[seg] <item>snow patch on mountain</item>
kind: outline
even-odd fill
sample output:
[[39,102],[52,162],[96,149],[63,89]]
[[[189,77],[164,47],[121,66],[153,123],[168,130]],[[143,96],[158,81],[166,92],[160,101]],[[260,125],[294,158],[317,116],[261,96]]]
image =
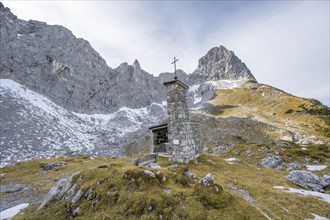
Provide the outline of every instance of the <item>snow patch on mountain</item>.
[[239,87],[244,84],[244,83],[248,81],[247,79],[242,79],[238,80],[224,80],[210,81],[206,81],[205,84],[209,84],[214,90],[221,89],[230,89]]
[[100,125],[112,127],[112,128],[117,130],[120,137],[123,137],[126,133],[131,132],[137,131],[147,121],[157,122],[159,118],[158,115],[151,111],[160,111],[160,113],[166,112],[165,107],[157,103],[153,103],[149,106],[144,108],[135,109],[124,107],[121,108],[117,111],[111,114],[94,114],[90,115],[86,114],[82,114],[71,112],[75,115],[81,119],[89,123],[92,123]]
[[201,102],[202,101],[202,97],[197,97],[197,94],[194,98],[194,99],[193,103],[196,104]]
[[201,84],[196,84],[194,85],[193,85],[189,87],[189,92],[188,90],[189,93],[196,92],[199,88]]
[[18,205],[17,205],[13,207],[7,209],[0,212],[0,218],[4,220],[8,219],[8,220],[13,218],[16,215],[22,210],[26,208],[31,204],[27,203],[23,203]]
[[[147,117],[149,113],[148,109],[149,107],[142,108],[138,109],[133,109],[125,107],[122,107],[117,111],[111,114],[94,114],[90,115],[86,114],[82,114],[71,112],[82,119],[92,122],[103,123],[107,122],[117,117],[122,116],[127,117],[130,121],[135,122],[141,124],[141,119]],[[161,107],[162,106],[156,103],[151,104],[156,105]]]
[[198,84],[191,85],[188,91],[188,98],[190,98],[191,102],[191,108],[193,109],[197,109],[202,108],[202,105],[208,101],[213,98],[213,93],[215,90],[224,89],[231,89],[239,87],[249,80],[247,79],[242,79],[238,80],[216,80],[206,81],[202,83]]
[[68,111],[63,108],[55,104],[47,98],[30,90],[23,86],[9,79],[0,79],[0,85],[1,89],[0,91],[1,95],[5,94],[7,92],[11,93],[13,96],[19,100],[23,100],[27,102],[42,111],[45,116],[48,117],[58,117],[59,120],[64,123],[68,122],[64,120],[63,116]]
[[208,87],[213,90],[224,89],[229,89],[236,88],[241,86],[246,82],[249,80],[245,79],[241,79],[239,80],[216,80],[206,81],[202,83],[190,86],[188,93],[193,93],[198,91],[202,89],[203,88]]

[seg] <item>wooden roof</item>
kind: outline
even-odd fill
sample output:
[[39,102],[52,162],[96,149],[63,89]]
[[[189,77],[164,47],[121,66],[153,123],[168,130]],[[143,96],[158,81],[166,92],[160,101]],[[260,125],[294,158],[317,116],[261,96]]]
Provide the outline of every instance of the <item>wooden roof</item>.
[[177,79],[176,80],[168,81],[169,82],[164,82],[164,84],[165,86],[177,83],[178,84],[184,88],[187,89],[190,87],[188,86],[181,81]]
[[149,127],[149,130],[153,131],[156,130],[167,128],[167,123],[163,123],[165,124],[162,124],[154,126]]

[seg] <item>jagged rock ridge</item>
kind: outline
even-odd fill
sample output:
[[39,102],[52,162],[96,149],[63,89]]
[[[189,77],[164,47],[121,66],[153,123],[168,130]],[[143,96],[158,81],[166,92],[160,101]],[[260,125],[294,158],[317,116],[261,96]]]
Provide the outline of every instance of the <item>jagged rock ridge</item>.
[[109,68],[104,60],[91,46],[86,40],[76,38],[70,31],[63,27],[58,25],[47,25],[46,23],[35,21],[26,21],[18,19],[6,8],[1,4],[0,7],[1,29],[1,63],[0,61],[1,78],[8,78],[26,86],[33,91],[40,93],[48,97],[57,104],[71,111],[82,113],[111,113],[123,106],[134,108],[145,107],[151,104],[152,101],[160,102],[163,98],[162,93],[164,91],[158,89],[160,83],[151,75],[142,70],[137,60],[133,66],[124,63],[115,69]]
[[[166,73],[156,77],[142,70],[137,60],[131,65],[124,63],[114,69],[108,67],[105,61],[91,46],[86,40],[77,38],[67,29],[58,25],[47,25],[46,23],[32,20],[26,21],[19,19],[0,3],[1,33],[0,47],[2,51],[0,65],[1,72],[0,77],[11,79],[49,98],[54,102],[70,111],[89,114],[98,113],[111,113],[125,106],[131,108],[138,108],[145,107],[155,102],[160,103],[165,100],[165,90],[161,82],[171,79],[173,74]],[[214,48],[204,57],[200,60],[198,69],[191,76],[179,70],[179,79],[190,85],[201,84],[205,80],[219,80],[224,79],[228,80],[247,79],[254,78],[245,65],[230,51],[221,46],[218,49]],[[214,52],[217,57],[209,62],[206,61]],[[203,80],[199,80],[201,75]],[[196,78],[199,79],[197,84]]]

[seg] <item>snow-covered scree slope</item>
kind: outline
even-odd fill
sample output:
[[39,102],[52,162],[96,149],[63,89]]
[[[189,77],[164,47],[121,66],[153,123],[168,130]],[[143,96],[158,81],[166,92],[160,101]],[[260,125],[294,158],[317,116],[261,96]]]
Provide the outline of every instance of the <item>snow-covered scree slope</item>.
[[230,89],[239,87],[249,80],[247,79],[242,79],[238,80],[224,80],[206,81],[199,84],[195,84],[189,87],[187,98],[188,96],[188,103],[190,108],[197,109],[202,108],[205,103],[214,97],[214,92],[215,90],[224,89]]
[[7,165],[17,161],[28,160],[36,158],[63,155],[74,155],[78,154],[87,155],[111,155],[120,156],[124,145],[130,142],[134,137],[138,137],[140,132],[144,132],[147,127],[164,119],[166,114],[166,108],[159,104],[154,103],[147,107],[139,109],[131,109],[123,107],[116,112],[106,115],[98,114],[92,115],[88,115],[73,113],[55,104],[47,98],[30,90],[23,86],[9,79],[0,79],[0,112],[1,110],[0,118],[1,122],[0,129],[1,133],[0,142],[1,150],[0,154],[1,166]]

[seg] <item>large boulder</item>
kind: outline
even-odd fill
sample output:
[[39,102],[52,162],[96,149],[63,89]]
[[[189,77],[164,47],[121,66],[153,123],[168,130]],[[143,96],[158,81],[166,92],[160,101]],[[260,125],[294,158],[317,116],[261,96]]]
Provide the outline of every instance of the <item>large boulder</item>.
[[286,147],[290,146],[290,142],[283,140],[278,140],[274,142],[274,145],[278,147]]
[[287,170],[297,170],[301,168],[301,166],[299,162],[293,162],[288,164],[287,165]]
[[215,181],[215,180],[212,174],[210,173],[208,173],[204,178],[200,179],[199,183],[205,186],[206,187],[211,186],[209,185],[214,185]]
[[82,197],[83,193],[80,188],[72,199],[71,202],[71,204],[77,203],[76,202]]
[[43,166],[43,170],[46,171],[50,171],[54,169],[55,167],[64,166],[67,164],[64,162],[52,162],[50,163],[49,163]]
[[184,172],[184,176],[187,176],[188,178],[196,180],[197,178],[198,177],[187,168]]
[[272,155],[267,157],[261,160],[260,165],[261,166],[269,168],[276,169],[282,168],[283,160],[280,156],[276,155]]
[[215,148],[216,153],[217,152],[222,154],[226,154],[233,148],[229,146],[225,146],[221,145]]
[[148,163],[148,167],[153,169],[157,169],[162,168],[156,163],[150,163],[149,165]]
[[213,150],[208,148],[209,147],[204,146],[202,149],[203,152],[205,153],[212,154],[213,152]]
[[322,177],[327,184],[328,187],[330,184],[330,175],[325,175]]
[[155,174],[151,171],[147,170],[144,170],[144,174],[150,177],[155,178]]
[[325,175],[322,177],[320,177],[308,171],[294,170],[289,173],[286,177],[286,179],[306,189],[312,190],[315,191],[324,192],[324,188],[325,188],[330,185],[330,177],[329,175]]

